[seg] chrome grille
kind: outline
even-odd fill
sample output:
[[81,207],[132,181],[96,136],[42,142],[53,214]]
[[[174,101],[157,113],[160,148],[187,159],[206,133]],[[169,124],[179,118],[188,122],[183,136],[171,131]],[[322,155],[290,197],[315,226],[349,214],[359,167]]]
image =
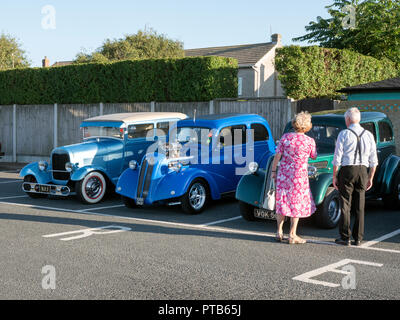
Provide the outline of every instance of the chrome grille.
[[150,188],[152,176],[154,165],[154,161],[148,161],[148,159],[144,159],[144,160],[140,169],[139,178],[137,189],[137,198],[141,198],[146,199],[147,196]]
[[65,170],[65,164],[70,161],[69,155],[65,154],[53,153],[52,158],[52,168],[53,172],[52,172],[54,180],[69,180],[70,178],[70,173]]

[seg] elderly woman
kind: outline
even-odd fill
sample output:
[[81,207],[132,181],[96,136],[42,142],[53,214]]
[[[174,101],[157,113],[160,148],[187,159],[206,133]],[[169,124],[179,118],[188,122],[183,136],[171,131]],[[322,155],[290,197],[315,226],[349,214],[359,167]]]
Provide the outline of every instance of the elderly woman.
[[[286,217],[291,217],[291,226],[289,240],[289,244],[305,244],[305,240],[297,236],[297,226],[300,218],[310,217],[315,212],[316,208],[310,189],[308,177],[308,161],[311,156],[314,160],[317,156],[315,140],[304,134],[312,129],[311,116],[308,112],[301,112],[294,117],[292,124],[295,132],[285,133],[279,142],[272,166],[272,177],[276,182],[276,202],[277,224],[277,241],[283,241],[283,225]],[[277,165],[280,160],[279,171],[277,175]]]

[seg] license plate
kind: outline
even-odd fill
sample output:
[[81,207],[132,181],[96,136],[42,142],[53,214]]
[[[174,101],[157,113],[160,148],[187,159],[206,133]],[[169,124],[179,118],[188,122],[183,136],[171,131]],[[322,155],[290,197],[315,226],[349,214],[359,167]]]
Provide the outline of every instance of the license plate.
[[144,203],[144,199],[142,198],[137,198],[136,203],[138,205],[143,205]]
[[261,209],[255,209],[254,212],[254,216],[257,218],[269,220],[276,220],[276,213],[272,211],[269,211]]
[[39,192],[44,193],[50,193],[50,186],[43,185],[39,185]]

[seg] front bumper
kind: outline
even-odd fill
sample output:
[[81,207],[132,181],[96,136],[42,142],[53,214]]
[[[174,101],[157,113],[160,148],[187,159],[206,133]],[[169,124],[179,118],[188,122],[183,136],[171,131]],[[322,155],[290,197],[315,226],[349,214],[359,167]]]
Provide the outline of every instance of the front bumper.
[[43,184],[36,183],[32,182],[24,182],[22,185],[22,189],[23,191],[28,193],[45,194],[50,195],[63,196],[65,197],[70,195],[71,191],[69,187],[61,185]]

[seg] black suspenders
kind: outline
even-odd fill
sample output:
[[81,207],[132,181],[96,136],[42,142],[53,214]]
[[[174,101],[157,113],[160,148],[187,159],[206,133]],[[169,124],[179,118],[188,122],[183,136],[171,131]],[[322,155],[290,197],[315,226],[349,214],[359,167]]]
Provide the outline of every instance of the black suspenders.
[[361,138],[363,134],[364,134],[366,130],[363,131],[360,135],[359,137],[356,133],[356,132],[349,128],[347,129],[352,132],[357,138],[357,145],[354,157],[354,165],[356,164],[357,154],[358,152],[360,159],[361,164],[362,162],[361,143]]

